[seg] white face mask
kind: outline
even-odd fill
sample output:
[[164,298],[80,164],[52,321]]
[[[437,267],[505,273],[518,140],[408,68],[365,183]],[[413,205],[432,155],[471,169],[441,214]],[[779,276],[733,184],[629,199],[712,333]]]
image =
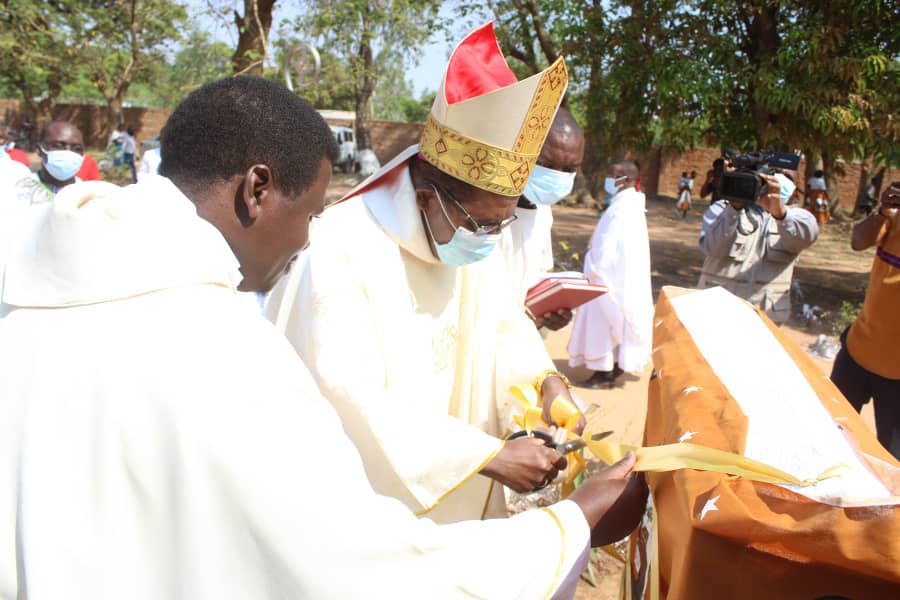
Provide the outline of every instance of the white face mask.
[[787,204],[787,203],[794,192],[796,188],[795,183],[782,173],[775,173],[774,176],[780,183],[780,197],[782,204]]
[[617,185],[617,181],[628,178],[625,176],[621,176],[619,177],[606,177],[604,183],[604,189],[608,194],[613,195],[617,194],[621,190]]
[[64,182],[74,177],[80,168],[83,162],[83,156],[75,152],[68,150],[60,150],[48,151],[44,150],[45,156],[43,163],[48,173],[58,181]]
[[552,205],[558,202],[564,197],[571,193],[574,185],[575,172],[565,172],[547,168],[540,165],[535,165],[524,191],[524,196],[535,204],[546,205]]

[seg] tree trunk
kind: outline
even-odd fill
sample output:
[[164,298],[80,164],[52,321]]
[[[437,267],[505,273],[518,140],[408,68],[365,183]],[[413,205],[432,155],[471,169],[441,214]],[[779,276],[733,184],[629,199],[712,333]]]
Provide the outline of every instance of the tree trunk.
[[107,122],[105,127],[100,127],[101,135],[101,141],[105,142],[107,137],[114,127],[125,122],[123,109],[125,90],[120,93],[108,100],[107,107]]
[[822,151],[822,170],[824,170],[827,187],[826,191],[830,204],[830,210],[833,215],[840,207],[840,193],[837,184],[837,179],[835,169],[835,160],[829,153]]
[[357,74],[355,86],[356,111],[355,120],[357,152],[371,148],[371,143],[368,123],[371,110],[371,98],[374,90],[375,82],[372,71],[373,67],[373,55],[370,36],[369,8],[367,4],[367,8],[362,14],[362,33],[358,53]]
[[[749,39],[748,58],[754,72],[764,71],[774,66],[775,56],[780,43],[777,30],[778,10],[777,6],[769,5],[758,5],[754,3],[751,7],[752,13],[748,33]],[[765,104],[755,99],[755,74],[748,82],[748,101],[758,148],[764,147],[769,141],[769,132],[774,117],[769,111]]]
[[235,75],[245,74],[259,76],[263,75],[263,66],[266,53],[266,45],[271,27],[273,8],[276,0],[244,0],[244,13],[242,17],[235,9],[234,14],[234,21],[239,33],[238,45],[231,59],[233,71]]

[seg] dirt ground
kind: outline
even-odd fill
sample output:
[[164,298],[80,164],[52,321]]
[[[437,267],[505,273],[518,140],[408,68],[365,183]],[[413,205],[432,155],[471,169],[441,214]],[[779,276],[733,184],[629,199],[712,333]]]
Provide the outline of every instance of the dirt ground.
[[[853,252],[848,245],[852,223],[831,223],[824,227],[817,242],[802,254],[795,269],[794,280],[799,283],[803,302],[821,307],[825,313],[820,323],[809,326],[795,317],[784,327],[791,339],[807,349],[820,333],[833,337],[840,318],[841,302],[859,303],[863,300],[874,251]],[[611,439],[621,443],[638,445],[642,442],[650,366],[640,376],[626,375],[621,378],[619,387],[609,390],[594,390],[578,387],[577,382],[585,380],[591,374],[583,368],[573,369],[568,366],[566,348],[572,324],[562,330],[550,333],[545,340],[546,346],[558,369],[576,384],[574,391],[586,407],[594,403],[598,408],[591,418],[591,429],[615,431]],[[662,198],[647,201],[647,217],[650,243],[653,293],[655,298],[663,285],[693,287],[699,278],[703,257],[697,244],[702,215],[709,204],[700,201],[691,212],[687,221],[675,217],[673,198]],[[558,207],[554,208],[553,238],[558,270],[581,270],[583,254],[598,219],[596,209]],[[576,600],[616,600],[619,596],[622,564],[604,553],[599,553],[592,563],[596,588],[585,572],[576,595]],[[329,191],[329,201],[335,200],[351,189],[353,180],[337,173]],[[824,374],[830,374],[832,360],[812,355]],[[874,422],[870,404],[863,410],[863,417],[874,432]]]

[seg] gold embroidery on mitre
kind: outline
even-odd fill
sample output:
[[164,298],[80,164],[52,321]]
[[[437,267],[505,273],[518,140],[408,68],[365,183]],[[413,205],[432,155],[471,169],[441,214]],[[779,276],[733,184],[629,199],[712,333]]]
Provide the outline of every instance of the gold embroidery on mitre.
[[422,133],[419,150],[430,164],[455,178],[487,191],[507,196],[521,196],[538,154],[512,151],[497,147],[474,139],[442,125],[429,115]]
[[568,83],[568,75],[564,60],[561,56],[543,73],[520,131],[513,149],[517,152],[528,153],[539,153],[556,113]]

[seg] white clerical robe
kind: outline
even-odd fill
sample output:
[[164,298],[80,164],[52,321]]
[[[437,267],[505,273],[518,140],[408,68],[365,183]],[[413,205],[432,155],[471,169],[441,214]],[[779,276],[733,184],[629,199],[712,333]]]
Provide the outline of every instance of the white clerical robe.
[[509,227],[501,238],[498,250],[503,256],[510,282],[510,290],[520,309],[524,311],[524,300],[528,289],[538,283],[543,276],[554,267],[551,234],[553,219],[551,206],[538,205],[534,208],[516,207],[517,219]]
[[358,454],[292,348],[267,321],[234,294],[238,264],[222,236],[166,178],[152,177],[126,189],[98,181],[69,186],[58,195],[36,234],[6,265],[0,328],[0,599],[105,599],[426,598],[545,598],[553,592],[585,548],[589,533],[581,510],[570,500],[508,519],[440,526],[415,516],[397,500],[373,493]]
[[640,372],[650,358],[652,339],[652,326],[653,305],[651,286],[649,244],[645,213],[645,195],[631,188],[626,188],[611,198],[609,207],[603,214],[594,231],[584,263],[584,275],[590,282],[607,285],[608,293],[578,308],[568,348],[570,366],[585,365],[594,371],[611,371],[616,363],[625,371]]
[[508,390],[512,384],[530,383],[538,373],[554,367],[534,326],[501,283],[506,281],[502,256],[496,251],[482,261],[460,268],[443,265],[431,252],[406,162],[414,146],[389,164],[358,194],[327,209],[312,231],[310,247],[286,281],[272,292],[267,309],[271,319],[283,330],[311,371],[322,392],[339,412],[346,431],[359,449],[375,490],[400,499],[413,510],[438,522],[506,515],[503,486],[478,473],[499,451],[515,401]]

